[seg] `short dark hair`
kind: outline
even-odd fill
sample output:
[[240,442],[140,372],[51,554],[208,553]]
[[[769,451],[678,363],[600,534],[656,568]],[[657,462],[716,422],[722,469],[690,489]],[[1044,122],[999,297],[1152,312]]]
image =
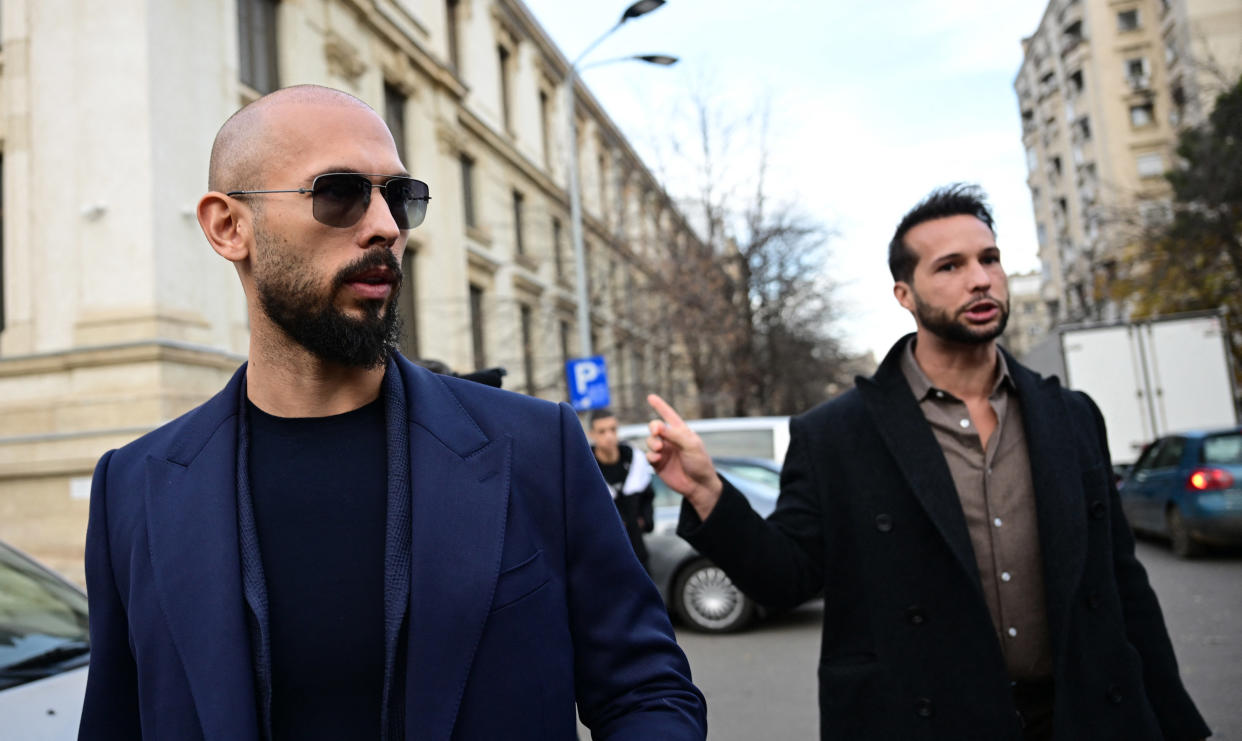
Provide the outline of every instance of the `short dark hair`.
[[993,217],[984,192],[978,185],[963,183],[953,183],[934,190],[903,216],[889,245],[889,265],[894,281],[911,282],[918,257],[905,242],[905,236],[914,227],[925,222],[956,215],[974,216],[981,221],[995,234]]
[[592,411],[590,417],[590,426],[594,426],[597,421],[611,418],[615,418],[616,415],[608,408],[600,408]]

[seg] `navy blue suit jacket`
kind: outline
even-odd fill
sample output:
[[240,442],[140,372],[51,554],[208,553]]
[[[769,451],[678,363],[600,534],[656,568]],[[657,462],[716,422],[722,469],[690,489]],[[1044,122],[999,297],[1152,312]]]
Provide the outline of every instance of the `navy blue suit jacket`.
[[[406,399],[408,426],[388,433],[409,444],[412,537],[407,629],[402,647],[405,735],[409,740],[526,739],[537,741],[575,738],[575,706],[596,739],[703,739],[706,712],[656,590],[637,562],[572,409],[433,373],[396,358]],[[94,475],[86,551],[92,655],[79,738],[258,741],[260,731],[240,559],[236,470],[238,420],[245,365],[219,394],[189,413],[101,459]]]

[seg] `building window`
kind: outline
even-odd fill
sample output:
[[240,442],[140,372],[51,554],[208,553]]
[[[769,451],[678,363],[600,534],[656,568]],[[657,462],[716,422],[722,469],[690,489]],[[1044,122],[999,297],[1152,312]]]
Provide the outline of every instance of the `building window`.
[[1132,89],[1144,89],[1149,87],[1150,76],[1149,73],[1150,67],[1146,57],[1136,57],[1125,60],[1124,73],[1127,81]]
[[551,168],[550,123],[550,98],[546,91],[540,90],[539,95],[540,125],[540,130],[544,164],[546,168]]
[[459,29],[460,0],[446,0],[446,32],[448,47],[449,62],[454,71],[461,73],[460,62]]
[[564,278],[563,250],[562,239],[562,224],[558,218],[552,217],[552,244],[555,270],[555,274],[558,280]]
[[1136,158],[1137,172],[1140,177],[1158,177],[1164,175],[1164,164],[1162,155],[1158,152],[1153,152],[1140,155]]
[[279,86],[277,60],[277,31],[276,26],[277,0],[238,0],[239,63],[240,81],[261,94],[272,92]]
[[1140,26],[1140,19],[1138,9],[1131,9],[1118,12],[1117,17],[1118,30],[1123,32],[1137,30]]
[[569,323],[562,319],[559,323],[559,337],[562,371],[561,375],[563,387],[563,391],[568,395],[568,385],[567,364],[570,358],[569,349],[569,338],[570,330]]
[[597,158],[598,185],[599,187],[599,210],[601,217],[606,217],[607,191],[607,178],[606,171],[607,167],[605,154],[600,153]]
[[525,382],[525,391],[527,395],[536,396],[532,326],[532,310],[529,305],[521,304],[520,309],[522,359]]
[[1077,70],[1068,76],[1068,80],[1072,96],[1078,96],[1084,91],[1084,79],[1082,70]]
[[483,368],[486,363],[484,325],[484,288],[472,283],[469,286],[469,305],[474,370]]
[[500,104],[503,124],[506,131],[512,133],[513,129],[512,122],[510,90],[511,86],[510,73],[510,52],[504,45],[497,48],[499,68],[500,94]]
[[407,247],[402,257],[402,280],[398,308],[401,325],[400,347],[403,354],[409,358],[419,358],[417,295],[416,262],[416,252],[413,248]]
[[408,163],[406,148],[405,113],[407,99],[401,90],[386,82],[384,88],[384,119],[394,139],[398,154],[402,161]]
[[526,253],[523,237],[524,227],[523,210],[524,212],[524,196],[519,192],[514,190],[512,194],[514,235],[515,243],[515,253],[520,256]]
[[474,160],[463,154],[460,159],[462,186],[463,213],[466,226],[473,228],[478,226],[474,192]]
[[1132,125],[1134,128],[1149,126],[1154,122],[1154,107],[1152,103],[1144,103],[1130,106],[1130,117]]

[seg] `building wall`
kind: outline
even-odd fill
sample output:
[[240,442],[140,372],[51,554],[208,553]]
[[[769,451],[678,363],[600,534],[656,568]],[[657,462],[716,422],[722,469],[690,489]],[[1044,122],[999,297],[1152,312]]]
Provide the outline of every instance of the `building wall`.
[[[99,456],[197,405],[221,387],[248,352],[245,300],[234,270],[210,250],[194,218],[214,133],[229,114],[264,91],[243,85],[238,4],[257,0],[206,0],[196,2],[5,0],[2,19],[3,289],[4,325],[0,337],[0,536],[79,579],[90,472]],[[450,61],[447,2],[428,0],[283,0],[275,4],[277,84],[320,83],[352,92],[392,119],[385,92],[403,95],[403,158],[409,171],[430,184],[432,198],[426,222],[409,236],[413,269],[402,297],[421,356],[442,361],[459,371],[475,370],[469,286],[482,288],[483,364],[506,367],[505,387],[559,401],[566,397],[562,360],[579,353],[567,183],[566,59],[516,0],[458,0],[459,66]],[[595,350],[609,360],[618,412],[629,421],[640,419],[641,391],[660,390],[694,412],[693,389],[672,344],[634,295],[647,284],[667,241],[689,231],[667,197],[587,89],[576,89],[586,241],[591,249]],[[461,157],[474,160],[475,226],[466,225]],[[553,219],[559,220],[562,270],[556,271]],[[522,194],[520,254],[513,193]],[[509,54],[503,74],[499,46]]]
[[1055,322],[1116,318],[1125,308],[1110,304],[1103,290],[1120,263],[1142,255],[1137,241],[1145,212],[1169,198],[1163,174],[1173,163],[1172,154],[1179,128],[1202,121],[1220,88],[1220,80],[1236,80],[1242,64],[1242,6],[1226,0],[1052,0],[1036,32],[1024,40],[1024,61],[1014,83],[1023,122],[1023,139],[1028,159],[1028,179],[1037,226],[1043,272],[1041,293]]
[[1046,304],[1042,297],[1041,288],[1042,277],[1040,272],[1033,271],[1028,273],[1012,274],[1008,277],[1010,304],[1010,314],[1006,330],[1001,340],[1002,345],[1013,354],[1021,359],[1033,345],[1039,342],[1047,333],[1050,327]]

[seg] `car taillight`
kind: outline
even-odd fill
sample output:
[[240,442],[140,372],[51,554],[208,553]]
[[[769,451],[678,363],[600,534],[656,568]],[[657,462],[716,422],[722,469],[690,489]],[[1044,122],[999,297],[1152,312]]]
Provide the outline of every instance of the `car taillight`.
[[1229,472],[1218,468],[1200,468],[1192,472],[1187,481],[1186,488],[1192,491],[1205,491],[1222,490],[1232,488],[1234,484],[1234,478]]

